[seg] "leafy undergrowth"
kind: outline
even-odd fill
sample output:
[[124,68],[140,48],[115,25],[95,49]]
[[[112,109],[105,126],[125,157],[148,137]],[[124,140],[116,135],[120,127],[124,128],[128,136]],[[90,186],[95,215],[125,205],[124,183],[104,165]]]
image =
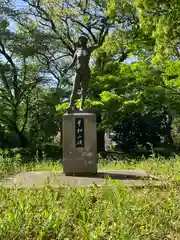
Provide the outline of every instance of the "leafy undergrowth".
[[[54,189],[47,185],[41,189],[17,189],[0,187],[0,240],[9,239],[37,239],[48,240],[52,239],[81,240],[112,240],[116,239],[129,240],[150,239],[154,240],[158,239],[173,240],[180,239],[180,185],[178,185],[180,165],[180,157],[176,157],[168,160],[156,159],[143,160],[139,162],[118,162],[108,163],[100,162],[99,167],[105,169],[142,169],[147,170],[153,174],[169,179],[170,183],[170,187],[161,189],[155,188],[148,188],[140,189],[132,188],[130,189],[114,181],[112,185],[98,188],[94,185],[89,188],[76,188],[60,186],[59,189]],[[54,163],[50,162],[42,162],[44,163],[31,164],[27,165],[15,164],[13,168],[8,164],[4,168],[8,173],[8,168],[15,172],[28,170],[35,171],[50,170],[54,171],[63,170],[59,162]]]
[[62,166],[60,163],[60,161],[56,162],[48,160],[39,162],[40,161],[35,161],[28,163],[24,164],[23,161],[19,155],[14,156],[16,157],[11,158],[7,157],[2,157],[0,154],[0,179],[2,179],[8,176],[8,175],[12,175],[20,172],[33,171],[62,171]]
[[20,171],[22,165],[21,160],[18,156],[16,158],[12,158],[4,157],[0,155],[0,179],[1,179],[9,175],[16,173],[16,172]]

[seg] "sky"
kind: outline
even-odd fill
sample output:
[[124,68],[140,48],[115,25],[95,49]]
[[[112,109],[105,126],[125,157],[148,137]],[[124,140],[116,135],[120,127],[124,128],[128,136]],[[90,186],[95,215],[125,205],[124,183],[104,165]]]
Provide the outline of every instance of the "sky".
[[[21,0],[14,0],[15,4],[15,5],[18,9],[23,8],[25,7],[25,3]],[[16,30],[16,23],[12,21],[11,20],[9,28],[12,30]]]
[[24,6],[24,2],[20,0],[16,0],[14,1],[16,6],[19,8],[23,6]]

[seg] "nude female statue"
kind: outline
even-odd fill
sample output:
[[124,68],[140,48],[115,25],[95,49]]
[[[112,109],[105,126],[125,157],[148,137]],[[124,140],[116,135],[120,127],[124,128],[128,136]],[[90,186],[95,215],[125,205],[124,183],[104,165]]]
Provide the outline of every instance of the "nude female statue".
[[74,107],[74,102],[77,96],[78,90],[80,87],[81,91],[81,102],[80,111],[84,110],[83,109],[84,104],[86,96],[87,88],[88,90],[88,85],[90,77],[90,72],[89,63],[90,57],[92,52],[100,46],[98,44],[94,46],[90,47],[87,47],[87,43],[88,41],[87,37],[83,36],[80,36],[78,42],[80,46],[79,47],[76,51],[74,55],[72,63],[69,66],[66,71],[75,66],[76,65],[75,69],[76,71],[73,87],[72,93],[70,99],[70,103],[68,109],[68,111],[73,110],[75,106]]

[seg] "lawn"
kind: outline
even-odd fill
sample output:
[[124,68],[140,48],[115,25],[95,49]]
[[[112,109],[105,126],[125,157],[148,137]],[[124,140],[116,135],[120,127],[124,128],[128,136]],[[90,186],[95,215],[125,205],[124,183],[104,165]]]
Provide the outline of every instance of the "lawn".
[[[99,167],[105,169],[140,169],[149,171],[152,174],[169,180],[170,187],[162,189],[154,188],[149,188],[139,189],[133,188],[129,189],[117,182],[112,182],[112,186],[107,186],[99,188],[95,186],[88,188],[75,188],[62,186],[58,189],[54,189],[47,185],[42,189],[11,189],[0,187],[0,240],[9,239],[42,239],[46,240],[50,239],[75,240],[93,240],[128,239],[132,240],[143,239],[165,239],[180,240],[180,185],[178,184],[180,177],[180,156],[168,160],[156,159],[142,160],[138,162],[123,161],[110,163],[100,162]],[[27,170],[32,171],[52,170],[54,171],[63,169],[59,163],[47,162],[22,165],[19,160],[1,160],[1,178],[10,173]]]

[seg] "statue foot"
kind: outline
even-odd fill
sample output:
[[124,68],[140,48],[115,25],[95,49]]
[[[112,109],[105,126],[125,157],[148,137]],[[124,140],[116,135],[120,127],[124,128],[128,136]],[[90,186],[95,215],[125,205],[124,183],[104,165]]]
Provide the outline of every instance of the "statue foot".
[[80,110],[75,106],[73,107],[74,111],[78,112],[76,111]]
[[78,110],[79,109],[75,106],[70,106],[67,108],[67,112],[70,113],[77,112]]

